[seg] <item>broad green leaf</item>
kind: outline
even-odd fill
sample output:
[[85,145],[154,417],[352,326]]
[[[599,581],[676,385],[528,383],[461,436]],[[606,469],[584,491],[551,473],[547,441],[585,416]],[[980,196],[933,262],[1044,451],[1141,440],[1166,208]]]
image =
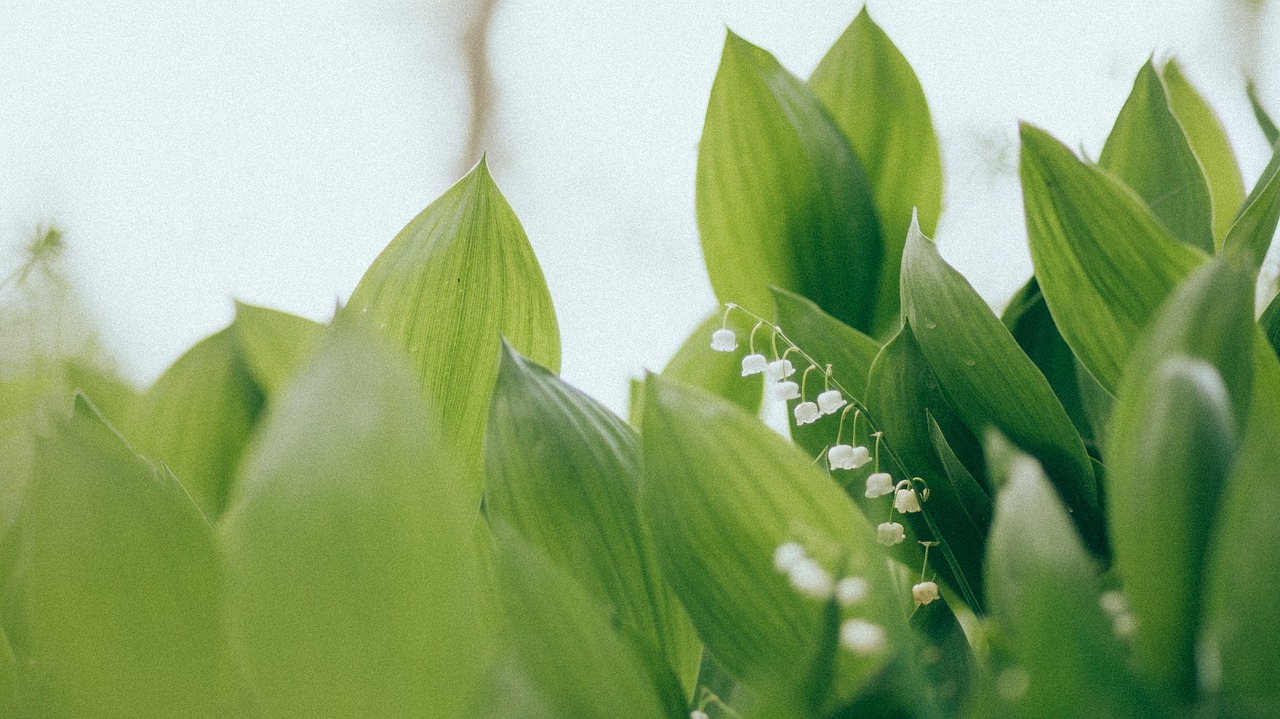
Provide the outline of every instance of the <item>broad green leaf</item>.
[[1280,140],[1280,132],[1258,97],[1255,83],[1250,79],[1246,84],[1246,93],[1257,122],[1268,143],[1273,146]]
[[16,658],[2,627],[0,627],[0,711],[6,716],[21,716],[18,712],[17,704],[18,700],[18,666]]
[[109,369],[76,360],[68,360],[62,367],[66,389],[71,397],[78,391],[86,396],[107,421],[118,426],[126,422],[130,412],[139,395],[138,390]]
[[1174,113],[1160,77],[1149,59],[1139,72],[1133,88],[1099,156],[1099,166],[1113,173],[1137,193],[1171,232],[1182,242],[1210,253],[1214,252],[1213,205],[1205,175],[1186,134]]
[[886,338],[898,329],[900,259],[913,210],[918,210],[920,221],[926,232],[933,233],[941,210],[943,178],[941,156],[925,96],[913,69],[881,28],[870,17],[865,6],[823,58],[808,83],[847,138],[867,173],[880,223],[884,249],[873,327],[874,335]]
[[1140,685],[1132,678],[1125,662],[1124,651],[1100,605],[1096,569],[1081,544],[1064,507],[1035,460],[1019,452],[1010,458],[1008,478],[1002,480],[987,555],[989,602],[994,617],[1011,648],[1017,665],[1005,671],[1005,676],[1022,675],[1023,681],[1009,681],[1023,691],[1013,693],[1023,717],[1065,718],[1166,716],[1151,705]]
[[263,403],[263,398],[239,350],[234,325],[205,338],[190,349],[169,368],[136,400],[123,432],[143,455],[169,466],[208,516],[217,517],[224,508],[237,466]]
[[1164,65],[1161,75],[1168,94],[1169,106],[1185,132],[1190,145],[1204,172],[1212,200],[1213,214],[1213,236],[1216,244],[1220,247],[1244,199],[1245,192],[1240,170],[1224,128],[1214,111],[1184,75],[1178,63],[1171,59]]
[[1103,170],[1080,162],[1070,150],[1041,130],[1024,124],[1022,128],[1021,175],[1031,253],[1037,279],[1057,327],[1078,358],[1105,389],[1113,393],[1135,338],[1173,287],[1204,259],[1202,253],[1175,240],[1138,197]]
[[24,521],[29,562],[25,575],[27,626],[32,661],[40,668],[36,701],[42,718],[222,717],[231,713],[231,674],[221,618],[221,579],[211,530],[193,500],[173,478],[141,459],[81,396],[73,412],[39,447],[37,473]]
[[802,294],[842,321],[865,332],[872,324],[884,251],[867,175],[849,143],[805,84],[782,67],[772,55],[729,32],[713,86],[698,154],[696,193],[697,216],[705,259],[713,288],[722,302],[734,302],[766,317],[772,304],[769,288],[773,285]]
[[[480,457],[488,407],[498,364],[500,338],[504,338],[521,353],[558,372],[560,359],[558,326],[544,277],[520,222],[497,187],[484,160],[402,229],[366,272],[342,313],[364,316],[392,345],[406,350],[431,406],[439,413],[445,438],[451,443],[455,455],[469,463]],[[479,498],[478,472],[472,495]]]
[[1019,347],[1010,333],[966,280],[942,259],[935,246],[914,224],[907,239],[902,268],[903,312],[921,350],[951,405],[975,434],[993,427],[1051,468],[1050,477],[1092,552],[1103,552],[1105,547],[1105,529],[1091,465],[1082,441],[1046,379]]
[[255,382],[268,399],[277,395],[305,361],[323,333],[324,326],[314,321],[276,310],[237,302],[235,306],[236,315],[233,327],[241,355]]
[[641,452],[637,433],[604,407],[505,345],[490,411],[486,456],[485,506],[489,517],[500,518],[571,577],[597,601],[610,606],[620,622],[658,652],[682,681],[686,700],[691,696],[701,658],[701,646],[678,599],[664,582],[648,528],[641,521],[637,504]]
[[1280,217],[1280,148],[1279,146],[1232,224],[1224,242],[1224,251],[1241,250],[1252,258],[1255,267],[1260,267],[1272,243]]
[[864,398],[870,368],[881,348],[880,344],[873,339],[841,322],[824,311],[810,300],[785,290],[774,288],[773,295],[776,324],[791,341],[821,363],[832,367],[832,375],[854,398]]
[[993,509],[991,497],[986,490],[957,457],[939,426],[932,416],[928,415],[929,432],[932,443],[956,497],[957,502],[973,525],[976,535],[985,538],[989,530]]
[[[741,312],[730,312],[726,317],[723,310],[717,310],[709,315],[685,341],[663,370],[664,375],[704,389],[737,404],[750,412],[758,411],[761,403],[762,387],[759,377],[744,378],[741,374],[741,359],[748,351],[751,333],[755,322]],[[710,348],[711,335],[723,324],[735,332],[738,339],[739,352],[721,352]],[[756,338],[761,341],[766,335],[761,331]]]
[[1270,302],[1259,319],[1259,323],[1267,340],[1273,350],[1280,355],[1280,295],[1276,295]]
[[479,571],[471,544],[474,507],[465,495],[462,471],[441,447],[409,366],[358,327],[338,327],[269,410],[254,450],[247,458],[220,531],[228,578],[228,607],[235,638],[264,713],[274,717],[356,716],[374,718],[430,715],[443,718],[464,716],[486,644],[477,615]]
[[627,646],[610,625],[610,610],[596,595],[577,584],[558,562],[554,562],[523,542],[519,534],[498,524],[496,529],[499,545],[498,569],[506,624],[519,664],[535,690],[556,716],[608,719],[618,716],[619,708],[625,707],[626,716],[642,719],[674,719],[664,712],[662,701],[643,661]]
[[835,699],[849,696],[910,639],[872,528],[834,483],[813,467],[809,458],[747,413],[702,391],[653,375],[647,379],[642,441],[645,473],[641,486],[641,507],[653,531],[665,576],[680,597],[711,654],[746,685],[764,693],[795,685],[822,643],[827,602],[801,595],[774,566],[774,551],[785,542],[798,542],[833,578],[854,575],[866,578],[872,594],[853,613],[883,627],[890,649],[864,657],[841,651],[837,661]]

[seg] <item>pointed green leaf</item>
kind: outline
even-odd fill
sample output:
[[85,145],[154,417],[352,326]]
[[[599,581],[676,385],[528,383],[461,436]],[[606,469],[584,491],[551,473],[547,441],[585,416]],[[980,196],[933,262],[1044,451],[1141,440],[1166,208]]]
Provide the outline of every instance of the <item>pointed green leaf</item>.
[[1133,88],[1099,156],[1099,166],[1113,173],[1137,193],[1171,232],[1182,242],[1210,253],[1214,251],[1213,206],[1204,172],[1182,127],[1172,109],[1163,83],[1149,59],[1139,72]]
[[903,312],[946,397],[971,430],[981,434],[992,426],[1051,468],[1051,479],[1090,548],[1100,553],[1105,546],[1103,520],[1092,469],[1082,441],[1044,376],[1021,350],[1012,336],[968,282],[942,259],[935,245],[913,225],[907,239],[902,268]]
[[1246,93],[1257,122],[1268,143],[1273,146],[1280,140],[1280,130],[1273,121],[1258,97],[1255,83],[1250,79],[1246,84]]
[[1275,295],[1259,318],[1259,323],[1270,346],[1276,353],[1280,355],[1280,295]]
[[1203,254],[1177,241],[1148,210],[1140,199],[1103,170],[1080,162],[1070,150],[1041,130],[1025,124],[1022,129],[1021,175],[1031,253],[1040,288],[1063,338],[1102,386],[1113,393],[1135,338],[1173,287],[1203,260]]
[[25,579],[31,659],[39,668],[38,703],[41,717],[66,718],[221,717],[229,714],[231,677],[221,617],[221,581],[211,529],[190,497],[177,482],[136,455],[81,396],[72,415],[39,445],[37,474],[24,522],[29,560]]
[[876,315],[873,327],[876,336],[887,337],[897,330],[899,305],[898,292],[900,257],[914,208],[926,232],[933,233],[941,210],[943,180],[940,151],[924,93],[912,68],[882,29],[871,18],[865,6],[823,58],[808,83],[847,138],[866,171],[874,197],[885,249],[876,303]]
[[[405,350],[433,408],[439,412],[445,437],[454,445],[455,455],[467,461],[480,456],[490,396],[497,371],[500,337],[504,337],[521,353],[558,372],[560,348],[557,321],[544,277],[520,222],[496,186],[483,159],[473,170],[417,216],[397,235],[366,272],[342,313],[362,315],[392,344]],[[479,495],[478,481],[472,488],[475,498]]]
[[180,358],[135,402],[124,432],[143,455],[169,466],[208,516],[216,518],[223,510],[236,468],[262,405],[263,397],[239,351],[234,326],[220,331],[196,344]]
[[957,457],[935,419],[926,410],[929,432],[934,448],[955,493],[957,502],[972,523],[976,534],[984,538],[988,533],[993,512],[992,500],[987,492]]
[[1168,93],[1170,107],[1185,132],[1190,145],[1204,172],[1212,200],[1213,212],[1213,235],[1216,244],[1220,246],[1244,199],[1245,194],[1243,180],[1227,135],[1217,115],[1185,76],[1177,62],[1171,59],[1164,66],[1161,74]]
[[782,287],[806,296],[843,322],[866,331],[872,322],[883,253],[881,234],[867,177],[856,155],[809,88],[781,66],[772,55],[729,32],[713,87],[699,149],[696,190],[697,215],[705,259],[712,285],[721,301],[740,304],[765,317],[771,307],[770,286]]
[[1280,218],[1280,148],[1279,146],[1232,224],[1224,242],[1224,251],[1240,250],[1252,258],[1255,267],[1260,267],[1272,243]]
[[276,396],[306,360],[324,331],[324,326],[311,320],[276,310],[237,302],[235,308],[236,314],[233,326],[240,352],[256,383],[267,398]]
[[[750,336],[754,322],[740,312],[730,312],[725,320],[724,310],[717,310],[709,315],[685,341],[663,370],[664,375],[709,391],[753,412],[759,409],[762,396],[762,384],[759,377],[745,378],[741,376],[741,358],[747,351]],[[722,322],[737,335],[739,347],[738,352],[721,352],[710,348],[711,335],[722,326]]]
[[872,593],[855,614],[884,627],[890,649],[864,657],[841,651],[835,673],[838,696],[852,692],[907,641],[906,628],[872,528],[834,483],[812,466],[810,459],[750,415],[713,396],[658,376],[649,376],[646,386],[643,444],[645,476],[640,489],[643,514],[653,530],[664,574],[680,597],[711,654],[745,684],[763,692],[795,685],[822,642],[826,602],[801,595],[774,566],[774,551],[785,542],[798,542],[834,578],[853,574],[866,578]]
[[664,582],[648,528],[641,522],[637,502],[640,462],[639,439],[634,430],[602,406],[504,345],[490,414],[486,454],[485,504],[488,516],[502,519],[570,576],[597,601],[612,607],[620,622],[660,653],[683,683],[686,699],[691,695],[701,658],[701,646],[676,596]]
[[372,718],[418,716],[429,709],[434,717],[463,717],[486,644],[478,619],[478,572],[471,543],[474,507],[464,495],[461,471],[440,447],[410,367],[359,327],[339,327],[270,408],[254,451],[248,457],[220,530],[228,576],[229,614],[248,674],[265,713],[275,717],[356,716]]

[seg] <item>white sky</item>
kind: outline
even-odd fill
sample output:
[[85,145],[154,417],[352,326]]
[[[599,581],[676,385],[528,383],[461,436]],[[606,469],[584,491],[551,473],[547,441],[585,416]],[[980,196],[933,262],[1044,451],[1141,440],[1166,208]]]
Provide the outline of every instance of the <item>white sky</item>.
[[[468,110],[456,41],[465,4],[424,0],[279,0],[269,3],[156,0],[5,0],[0,3],[0,243],[5,261],[36,221],[53,219],[67,231],[72,268],[126,374],[147,383],[188,346],[231,320],[232,297],[324,320],[394,233],[456,179]],[[713,302],[698,243],[693,202],[696,146],[726,27],[775,53],[786,66],[805,77],[860,8],[854,2],[502,0],[490,40],[498,85],[498,144],[489,155],[497,180],[527,229],[549,282],[561,324],[565,378],[622,412],[629,379],[646,367],[658,370]],[[956,1],[869,2],[870,11],[912,63],[921,79],[943,144],[948,195],[938,236],[943,252],[993,305],[1001,305],[1030,273],[1016,175],[1016,120],[1025,118],[1095,156],[1140,66],[1153,51],[1159,60],[1174,54],[1221,114],[1251,186],[1269,156],[1242,94],[1241,48],[1256,39],[1256,67],[1274,67],[1280,58],[1275,8],[1253,26],[1241,26],[1231,0],[1140,2],[1129,0]],[[1279,74],[1258,78],[1263,98],[1280,113]]]

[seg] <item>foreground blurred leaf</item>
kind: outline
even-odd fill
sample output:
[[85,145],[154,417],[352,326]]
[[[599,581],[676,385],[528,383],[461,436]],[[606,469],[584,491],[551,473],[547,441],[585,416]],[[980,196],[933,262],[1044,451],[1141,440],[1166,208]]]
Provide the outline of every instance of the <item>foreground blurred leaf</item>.
[[441,449],[409,367],[358,328],[342,327],[323,345],[271,409],[224,518],[220,533],[227,565],[230,617],[252,683],[267,714],[276,717],[354,716],[395,718],[425,715],[444,718],[463,716],[486,643],[476,615],[478,570],[470,543],[474,506],[466,498],[460,470]]
[[701,658],[701,646],[678,600],[662,578],[649,530],[641,521],[637,504],[640,463],[639,439],[635,431],[596,402],[504,345],[490,416],[486,455],[486,507],[490,517],[500,518],[581,585],[595,601],[610,606],[620,622],[659,652],[684,684],[686,701],[691,695]]
[[898,328],[899,300],[899,271],[902,249],[914,208],[926,233],[934,232],[941,208],[943,179],[940,151],[924,93],[912,68],[882,29],[870,18],[865,5],[851,24],[829,50],[812,74],[808,83],[851,144],[863,166],[872,190],[885,246],[872,330],[877,337],[889,337]]
[[1245,194],[1243,180],[1227,135],[1217,115],[1185,76],[1176,60],[1171,59],[1164,66],[1161,73],[1168,95],[1170,108],[1185,132],[1191,148],[1202,167],[1212,200],[1213,212],[1213,236],[1216,244],[1220,246],[1244,199]]
[[1171,289],[1203,260],[1203,254],[1175,240],[1134,194],[1104,171],[1079,161],[1070,150],[1041,130],[1022,125],[1021,175],[1031,253],[1040,288],[1063,338],[1103,387],[1113,393],[1135,338]]
[[191,498],[175,480],[138,457],[82,397],[77,399],[73,417],[62,422],[52,437],[40,442],[38,471],[24,523],[29,561],[26,577],[28,631],[38,679],[36,694],[41,717],[108,718],[222,717],[231,713],[231,680],[221,619],[221,582],[211,530]]
[[782,287],[808,297],[843,322],[864,331],[870,328],[884,252],[871,190],[864,170],[848,142],[806,85],[782,67],[772,55],[729,32],[713,87],[699,149],[696,191],[697,216],[707,268],[717,296],[722,302],[736,302],[765,317],[771,308],[770,286]]
[[1153,212],[1180,241],[1209,253],[1214,252],[1213,206],[1204,172],[1181,125],[1173,113],[1163,83],[1149,59],[1139,71],[1132,90],[1099,156],[1099,166],[1113,173],[1141,196]]
[[309,356],[324,330],[324,326],[314,321],[276,310],[237,302],[235,307],[236,313],[233,328],[241,355],[255,382],[268,399],[278,394]]
[[263,402],[263,397],[240,353],[234,325],[202,340],[184,354],[135,402],[124,432],[143,454],[170,467],[209,517],[217,517],[224,507],[237,465]]
[[[519,352],[558,372],[560,359],[558,326],[544,278],[521,224],[499,191],[483,159],[473,170],[417,216],[397,235],[366,272],[342,312],[364,316],[393,345],[406,350],[431,406],[439,411],[445,436],[453,444],[454,454],[465,462],[480,457],[489,401],[497,370],[500,337],[505,337]],[[478,481],[472,488],[474,499],[479,497]]]
[[1258,97],[1255,83],[1250,79],[1246,84],[1246,93],[1256,119],[1261,130],[1269,143],[1273,146],[1280,140],[1280,132]]
[[1272,243],[1280,218],[1280,148],[1279,146],[1240,210],[1225,239],[1224,251],[1243,249],[1252,259],[1255,267],[1261,266]]

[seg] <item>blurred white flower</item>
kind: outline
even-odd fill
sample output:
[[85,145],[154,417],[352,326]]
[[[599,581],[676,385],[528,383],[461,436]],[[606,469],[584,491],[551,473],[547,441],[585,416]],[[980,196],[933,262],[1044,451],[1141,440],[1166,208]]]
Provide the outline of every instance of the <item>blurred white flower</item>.
[[884,649],[888,640],[884,629],[878,625],[863,619],[849,619],[842,623],[840,630],[840,645],[846,649],[860,655],[866,655],[876,653]]

